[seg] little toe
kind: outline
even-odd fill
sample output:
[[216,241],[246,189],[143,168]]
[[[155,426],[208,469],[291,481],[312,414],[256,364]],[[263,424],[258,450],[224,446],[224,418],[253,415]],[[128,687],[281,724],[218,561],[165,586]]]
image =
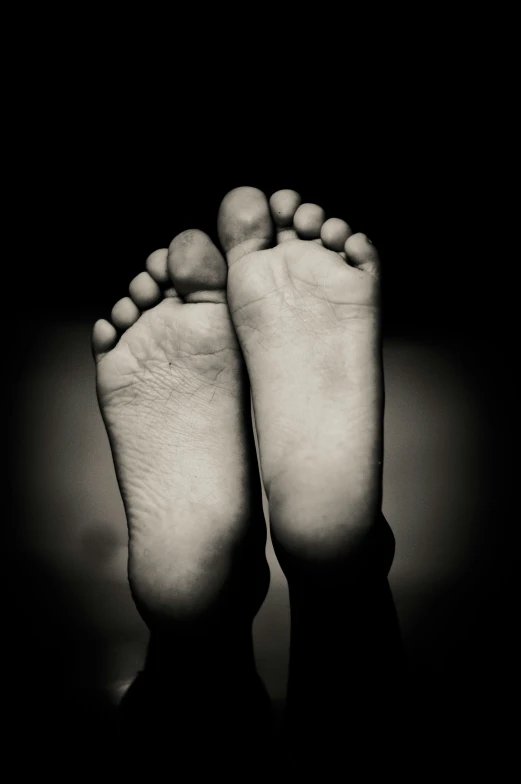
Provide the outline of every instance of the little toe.
[[92,336],[92,347],[94,355],[97,358],[111,350],[116,344],[118,340],[118,335],[115,327],[111,323],[104,319],[100,319],[94,324]]
[[301,203],[301,198],[299,194],[292,190],[284,189],[276,192],[270,197],[269,204],[271,213],[276,229],[277,243],[279,244],[287,240],[299,238],[293,224],[294,215]]
[[336,218],[330,218],[321,226],[320,236],[325,247],[338,253],[343,253],[346,241],[352,232],[348,224],[343,220]]
[[299,238],[305,240],[316,240],[320,241],[321,228],[325,220],[325,211],[319,205],[308,203],[304,203],[299,206],[295,213],[293,222]]
[[183,296],[186,302],[208,302],[221,303],[226,301],[225,291],[227,278],[227,265],[222,255],[208,236],[200,230],[187,230],[176,236],[169,246],[167,263],[169,275],[174,284],[176,291]]
[[375,247],[365,234],[361,233],[357,233],[350,236],[345,243],[345,251],[348,263],[353,266],[378,278],[380,271],[380,261],[378,253]]
[[140,316],[140,311],[136,305],[130,297],[124,297],[115,304],[111,312],[111,320],[113,325],[121,332],[126,330],[136,322]]
[[132,280],[129,286],[129,292],[132,299],[136,306],[142,310],[149,309],[158,303],[161,299],[162,295],[161,290],[158,284],[148,272],[143,271]]
[[146,261],[146,269],[155,282],[162,286],[169,284],[169,276],[167,266],[167,261],[168,249],[164,248],[161,248],[150,254]]
[[273,224],[268,202],[264,193],[258,189],[250,187],[240,187],[229,192],[224,198],[220,206],[218,218],[218,229],[219,239],[225,252],[228,265],[233,264],[249,253],[271,247],[274,235]]

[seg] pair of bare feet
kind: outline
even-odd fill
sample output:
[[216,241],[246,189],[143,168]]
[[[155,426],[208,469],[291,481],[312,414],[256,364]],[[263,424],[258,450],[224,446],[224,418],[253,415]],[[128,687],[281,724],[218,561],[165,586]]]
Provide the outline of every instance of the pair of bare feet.
[[218,233],[223,255],[204,232],[188,230],[148,258],[145,270],[130,283],[129,295],[114,306],[110,321],[97,321],[93,335],[99,401],[110,439],[129,526],[129,579],[136,603],[151,629],[220,622],[224,617],[253,619],[267,592],[269,577],[264,551],[266,536],[250,403],[250,384],[262,479],[269,504],[272,539],[292,592],[312,572],[356,569],[362,553],[375,553],[371,543],[383,544],[388,569],[392,558],[392,537],[381,517],[383,387],[381,358],[378,254],[364,234],[353,234],[345,221],[326,217],[319,205],[303,204],[295,191],[278,191],[268,201],[262,191],[244,186],[227,194],[218,213]]
[[[204,613],[220,600],[234,571],[237,550],[252,543],[247,550],[261,562],[265,542],[249,401],[249,376],[258,438],[262,478],[269,503],[272,534],[278,550],[294,561],[343,561],[370,534],[379,519],[381,484],[383,391],[380,345],[378,259],[376,250],[363,234],[352,234],[344,220],[326,218],[320,206],[302,203],[295,191],[278,191],[268,201],[261,191],[245,187],[230,192],[221,203],[217,227],[225,258],[206,235],[197,230],[182,232],[167,249],[158,250],[147,259],[146,269],[129,284],[130,295],[116,303],[109,321],[97,321],[93,336],[99,399],[111,443],[130,531],[129,575],[135,598],[148,620]],[[267,589],[266,570],[259,569],[258,603]]]

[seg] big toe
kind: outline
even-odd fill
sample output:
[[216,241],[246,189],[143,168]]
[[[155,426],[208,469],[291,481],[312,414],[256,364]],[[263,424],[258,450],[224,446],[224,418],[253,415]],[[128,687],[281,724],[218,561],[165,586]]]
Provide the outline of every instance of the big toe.
[[224,198],[219,209],[218,220],[218,229],[219,239],[226,254],[227,261],[229,265],[233,264],[244,256],[252,252],[265,249],[272,245],[274,230],[268,202],[264,193],[258,189],[250,187],[240,187],[229,192]]
[[169,246],[167,262],[168,270],[171,279],[177,292],[182,295],[187,302],[224,302],[227,276],[227,266],[225,260],[210,238],[203,232],[199,230],[187,230],[176,236]]

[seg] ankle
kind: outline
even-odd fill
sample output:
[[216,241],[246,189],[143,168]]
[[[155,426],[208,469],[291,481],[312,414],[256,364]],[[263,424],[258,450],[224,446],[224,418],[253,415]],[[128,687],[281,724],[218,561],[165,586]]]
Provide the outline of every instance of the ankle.
[[272,528],[272,537],[276,554],[290,586],[301,590],[307,588],[311,594],[323,587],[335,585],[344,587],[361,583],[366,584],[386,578],[393,562],[395,550],[395,539],[392,531],[382,513],[378,513],[360,525],[347,531],[342,538],[342,546],[335,546],[334,536],[329,544],[307,541],[303,538],[296,540],[278,534],[277,526]]
[[192,674],[196,682],[201,684],[225,680],[233,676],[234,680],[248,679],[255,671],[255,664],[251,624],[243,623],[233,626],[226,624],[219,626],[178,629],[169,631],[154,631],[151,635],[144,671],[150,681],[166,684],[176,682],[176,688],[183,687],[183,683],[192,680]]

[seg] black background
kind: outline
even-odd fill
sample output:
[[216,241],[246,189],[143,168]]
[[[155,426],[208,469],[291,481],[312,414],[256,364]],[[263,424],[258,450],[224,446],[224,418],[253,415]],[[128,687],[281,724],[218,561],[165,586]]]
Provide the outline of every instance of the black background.
[[381,160],[369,150],[357,146],[351,151],[347,140],[345,150],[324,151],[323,160],[295,163],[269,159],[270,151],[261,148],[248,157],[248,146],[215,151],[215,158],[195,147],[173,142],[171,151],[158,161],[132,158],[119,149],[79,150],[69,166],[62,160],[31,172],[33,209],[27,215],[25,226],[35,239],[22,252],[24,274],[40,317],[52,319],[106,314],[118,298],[127,294],[128,281],[143,268],[146,257],[154,248],[167,246],[176,233],[187,228],[202,228],[216,239],[216,215],[219,202],[228,190],[247,183],[270,193],[287,186],[300,192],[304,201],[321,203],[329,216],[345,217],[354,230],[365,231],[381,249],[385,273],[384,285],[386,324],[390,330],[473,333],[491,329],[490,318],[506,318],[501,301],[507,294],[498,280],[491,248],[499,238],[490,238],[485,210],[483,227],[474,222],[476,203],[471,182],[465,180],[465,172],[449,170],[449,161],[415,160],[413,150],[395,160]]
[[143,268],[145,257],[157,247],[166,246],[181,229],[199,227],[216,237],[216,211],[221,198],[230,189],[247,183],[271,193],[287,186],[300,192],[304,200],[320,203],[328,214],[345,218],[355,230],[365,231],[381,249],[386,272],[384,283],[386,326],[390,331],[487,334],[511,317],[509,306],[511,287],[499,273],[511,255],[508,227],[496,208],[497,186],[491,176],[499,166],[474,129],[475,118],[452,97],[443,102],[434,94],[420,104],[412,93],[408,99],[351,107],[348,102],[339,112],[328,113],[327,104],[308,107],[297,97],[271,112],[267,96],[257,107],[225,104],[196,90],[174,93],[172,100],[145,106],[106,88],[98,94],[61,91],[42,94],[17,130],[16,154],[10,156],[16,172],[9,205],[17,231],[12,269],[29,302],[28,314],[49,320],[108,314],[115,300],[125,295],[128,281]]
[[[270,193],[287,186],[325,207],[327,214],[345,218],[355,230],[364,230],[381,250],[384,263],[385,334],[433,338],[449,345],[463,341],[462,363],[483,391],[490,417],[490,504],[485,514],[488,533],[495,527],[494,542],[505,558],[491,562],[481,552],[481,580],[460,590],[475,590],[480,608],[453,660],[441,667],[437,684],[425,684],[426,695],[457,735],[459,723],[443,700],[459,692],[458,704],[468,706],[461,721],[476,732],[472,719],[475,706],[484,704],[475,724],[501,712],[512,688],[515,572],[513,540],[516,536],[513,467],[501,475],[493,457],[515,451],[511,428],[515,410],[511,342],[517,294],[512,276],[515,233],[496,206],[497,186],[490,176],[497,167],[498,144],[476,136],[474,120],[455,96],[431,95],[419,106],[414,91],[404,100],[353,108],[348,95],[339,97],[334,108],[315,93],[309,105],[288,92],[283,111],[270,108],[269,90],[244,111],[232,95],[215,102],[199,92],[177,86],[144,108],[134,100],[130,88],[122,95],[116,78],[99,94],[96,88],[78,91],[73,83],[47,89],[42,82],[35,97],[25,98],[23,121],[17,123],[17,144],[6,153],[15,175],[7,193],[15,242],[6,266],[14,281],[4,291],[8,331],[14,379],[42,324],[108,316],[115,301],[127,293],[128,282],[142,269],[147,255],[186,228],[201,228],[216,238],[216,213],[220,199],[234,186],[253,185]],[[13,609],[11,674],[24,712],[35,710],[27,680],[33,652],[24,646],[22,628],[38,629],[38,622],[24,611],[30,605],[31,567],[19,578],[20,563],[13,557],[8,579],[19,588]],[[9,530],[16,540],[16,512]],[[43,722],[48,708],[39,706],[37,712]],[[54,687],[43,689],[47,701]]]

